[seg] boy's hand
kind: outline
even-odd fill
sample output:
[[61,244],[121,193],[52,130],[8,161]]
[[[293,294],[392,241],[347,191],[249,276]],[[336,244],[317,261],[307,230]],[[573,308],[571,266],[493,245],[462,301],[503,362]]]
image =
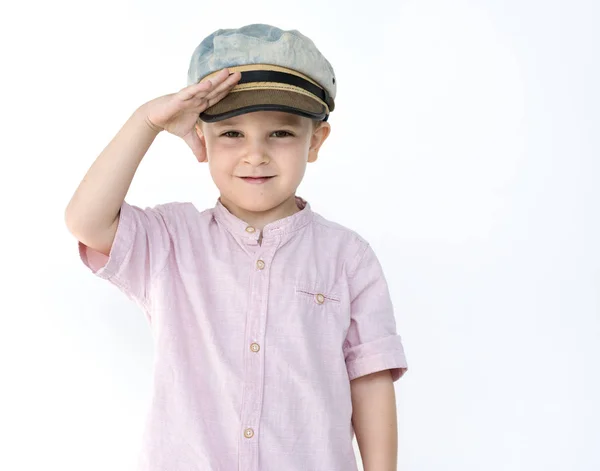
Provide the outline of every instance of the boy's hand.
[[241,72],[236,72],[230,75],[226,67],[209,80],[207,79],[186,87],[175,93],[162,96],[145,103],[142,107],[146,117],[146,123],[157,132],[164,130],[182,138],[189,146],[200,162],[206,160],[205,150],[195,128],[199,114],[225,97],[241,78]]

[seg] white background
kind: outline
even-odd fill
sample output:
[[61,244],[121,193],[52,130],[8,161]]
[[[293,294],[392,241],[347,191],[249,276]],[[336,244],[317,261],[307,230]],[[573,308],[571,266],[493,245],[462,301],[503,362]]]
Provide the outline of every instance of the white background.
[[[150,331],[142,311],[110,284],[93,276],[79,261],[75,241],[62,221],[65,207],[87,169],[137,106],[151,99],[184,88],[190,55],[203,38],[217,29],[265,22],[307,34],[334,66],[339,87],[330,136],[298,191],[319,213],[357,231],[373,244],[388,277],[410,369],[397,384],[400,471],[592,471],[600,469],[600,248],[600,92],[600,4],[595,1],[388,1],[216,2],[116,0],[101,1],[3,2],[0,13],[0,190],[1,194],[0,463],[0,470],[133,471],[150,394],[153,352]],[[198,164],[184,141],[163,132],[154,143],[135,177],[127,200],[142,207],[169,201],[192,201],[199,207],[212,207],[218,195],[204,164]]]

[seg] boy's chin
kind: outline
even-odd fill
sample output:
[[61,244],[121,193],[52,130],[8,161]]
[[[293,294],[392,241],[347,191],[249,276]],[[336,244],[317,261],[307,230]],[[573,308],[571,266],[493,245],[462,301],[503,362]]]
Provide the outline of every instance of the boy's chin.
[[280,204],[278,201],[270,199],[265,198],[260,200],[245,200],[236,202],[236,205],[242,209],[249,212],[257,212],[257,213],[269,211],[276,207]]
[[283,204],[288,200],[288,198],[271,196],[263,195],[265,196],[257,197],[235,198],[230,201],[239,208],[245,211],[259,213],[266,212],[278,207]]

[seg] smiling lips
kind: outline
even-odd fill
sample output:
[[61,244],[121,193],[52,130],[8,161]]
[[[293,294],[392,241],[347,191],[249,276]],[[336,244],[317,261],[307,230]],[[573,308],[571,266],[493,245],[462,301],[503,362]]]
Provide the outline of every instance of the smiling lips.
[[268,181],[275,176],[266,176],[264,177],[239,177],[243,180],[249,183],[254,184],[262,184]]

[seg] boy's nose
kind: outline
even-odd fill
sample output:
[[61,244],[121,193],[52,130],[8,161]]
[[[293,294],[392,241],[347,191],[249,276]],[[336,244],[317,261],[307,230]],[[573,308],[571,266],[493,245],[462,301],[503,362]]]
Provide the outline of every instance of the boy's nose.
[[263,164],[267,164],[271,161],[268,155],[267,146],[259,142],[254,141],[249,143],[246,152],[244,156],[244,162],[251,165],[256,166]]

